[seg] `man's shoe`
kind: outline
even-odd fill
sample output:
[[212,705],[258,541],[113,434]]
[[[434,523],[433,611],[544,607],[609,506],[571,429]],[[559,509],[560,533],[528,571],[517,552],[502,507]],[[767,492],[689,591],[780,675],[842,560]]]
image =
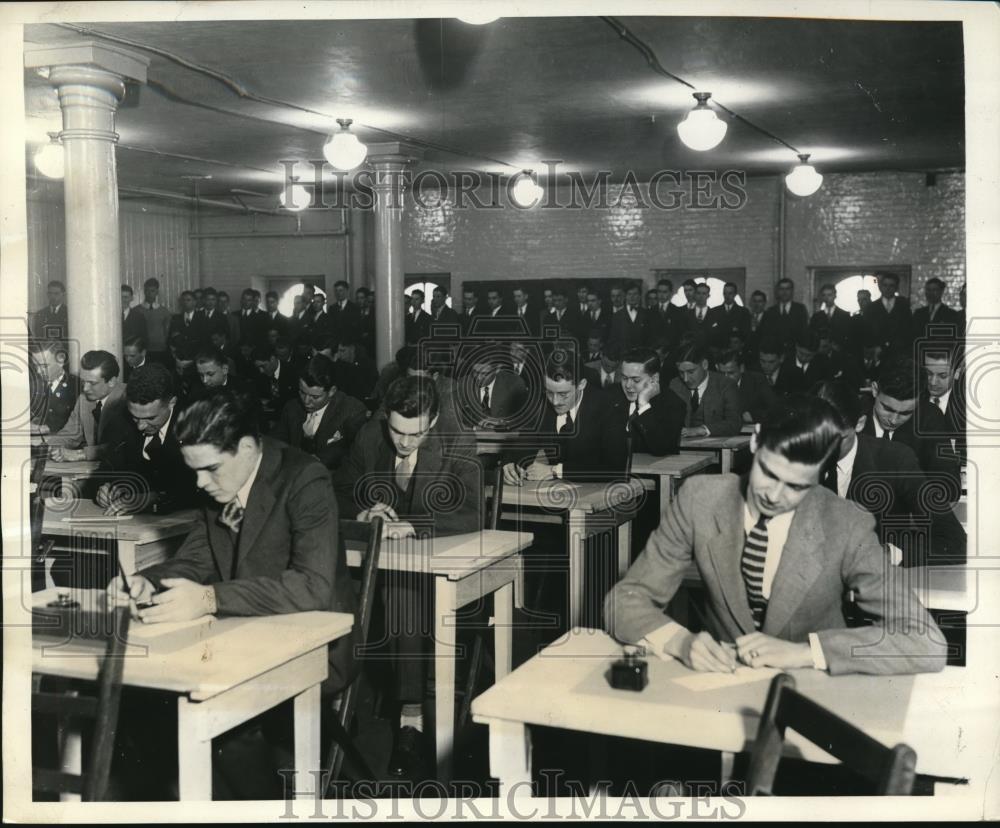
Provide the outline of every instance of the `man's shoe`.
[[423,732],[411,726],[404,726],[397,731],[393,750],[388,762],[388,773],[392,778],[407,779],[414,781],[420,781],[425,777],[426,769],[426,752]]

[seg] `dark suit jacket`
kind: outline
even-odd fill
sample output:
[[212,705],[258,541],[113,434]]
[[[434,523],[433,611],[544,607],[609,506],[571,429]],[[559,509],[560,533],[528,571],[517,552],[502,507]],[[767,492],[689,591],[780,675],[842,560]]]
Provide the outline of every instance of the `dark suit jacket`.
[[496,375],[490,399],[489,413],[482,410],[482,389],[476,385],[472,376],[468,375],[456,381],[452,390],[455,406],[460,425],[464,429],[479,427],[500,430],[511,428],[507,421],[519,414],[527,400],[528,392],[524,380],[508,370],[499,370]]
[[277,311],[273,319],[269,313],[265,311],[261,324],[261,330],[265,339],[268,329],[276,329],[281,337],[288,337],[290,330],[290,319]]
[[691,393],[679,377],[670,381],[669,390],[675,394],[685,406],[686,410],[685,426],[690,427],[706,425],[712,437],[731,436],[739,434],[742,426],[742,412],[738,388],[735,383],[727,377],[715,371],[708,371],[708,384],[696,411],[690,411]]
[[229,339],[230,345],[234,346],[238,343],[231,338],[231,334],[230,323],[227,315],[215,308],[210,318],[206,310],[198,311],[198,312],[205,330],[205,335],[206,341],[211,341],[211,335],[217,332],[225,334]]
[[719,347],[727,347],[729,337],[733,332],[737,332],[746,340],[750,332],[750,313],[747,308],[734,304],[728,313],[724,304],[709,309],[708,315],[709,322],[715,333],[713,344]]
[[[952,511],[949,499],[938,496],[941,481],[929,480],[923,473],[912,450],[903,444],[859,434],[857,451],[847,498],[875,515],[877,530],[884,541],[891,540],[903,550],[903,566],[964,563],[966,556],[966,534]],[[930,542],[929,557],[919,540]]]
[[704,320],[698,321],[698,307],[690,310],[685,309],[685,332],[694,339],[694,341],[704,347],[715,346],[720,338],[718,331],[717,322],[713,317],[710,308],[706,308]]
[[804,370],[799,367],[794,357],[785,357],[790,368],[796,368],[802,375],[802,390],[807,390],[818,382],[833,379],[833,369],[829,359],[822,354],[816,354]]
[[176,314],[172,317],[168,331],[168,341],[178,334],[190,349],[196,349],[207,343],[208,338],[207,321],[202,313],[194,312],[189,323],[185,325],[184,314]]
[[832,318],[821,310],[814,313],[810,320],[810,329],[816,331],[825,327],[829,332],[831,340],[840,344],[841,348],[845,349],[849,347],[852,334],[851,315],[839,307],[835,307]]
[[30,327],[32,336],[39,339],[58,340],[65,340],[68,336],[68,314],[67,307],[64,302],[55,313],[48,305],[34,313]]
[[908,354],[912,339],[912,317],[909,301],[904,297],[896,296],[891,315],[886,310],[881,299],[873,300],[865,311],[864,316],[870,332],[874,335],[885,350],[898,354]]
[[[831,675],[850,673],[892,674],[942,670],[946,662],[946,642],[926,610],[914,599],[909,583],[894,567],[888,567],[870,517],[819,485],[808,492],[797,506],[771,589],[762,633],[788,641],[806,643],[810,633],[816,633]],[[705,620],[708,632],[717,640],[730,642],[756,630],[739,564],[744,543],[744,492],[736,475],[700,475],[686,481],[652,533],[641,555],[605,599],[605,626],[619,641],[636,643],[671,620],[664,611],[680,587],[692,562],[696,565],[706,591]],[[843,612],[845,597],[853,590],[858,606],[875,618],[875,625],[849,628]]]
[[374,360],[357,349],[354,363],[338,360],[334,362],[337,388],[349,396],[362,401],[371,395],[378,377]]
[[539,443],[544,448],[550,465],[562,464],[562,479],[570,481],[608,481],[623,478],[627,464],[625,432],[618,422],[607,395],[587,384],[584,389],[571,435],[559,435],[556,428],[556,415],[551,405],[546,404],[537,430],[533,435],[539,437],[530,449],[513,447],[504,452],[504,463],[516,462],[526,468],[536,459]]
[[105,467],[113,471],[126,471],[139,489],[158,494],[156,510],[161,513],[194,506],[199,498],[196,486],[196,474],[185,464],[176,435],[177,420],[182,407],[179,401],[172,414],[158,460],[154,462],[143,458],[144,435],[132,424],[120,454],[105,460]]
[[[338,536],[338,512],[326,469],[311,456],[265,437],[262,441],[263,457],[248,499],[238,538],[220,520],[223,505],[212,501],[202,509],[200,518],[172,560],[142,571],[159,588],[164,578],[184,578],[214,586],[219,616],[256,616],[311,611],[354,612],[356,603],[344,551]],[[353,646],[351,634],[330,645],[330,672],[323,689],[334,691],[343,688],[353,676]]]
[[375,357],[375,312],[374,308],[368,308],[367,313],[359,307],[357,320],[358,336],[359,343],[363,346],[367,355],[374,359]]
[[784,347],[788,348],[807,330],[809,321],[808,311],[802,303],[793,301],[790,305],[788,314],[783,316],[780,312],[780,305],[774,305],[766,310],[761,321],[761,326],[759,330],[761,339],[773,337]]
[[476,322],[482,314],[478,308],[474,308],[471,314],[468,311],[468,309],[464,309],[460,315],[461,329],[462,336],[469,336],[475,334],[474,327],[478,328]]
[[229,312],[223,315],[227,324],[228,334],[228,342],[233,348],[237,348],[241,343],[241,338],[242,326],[240,322],[240,312]]
[[37,386],[37,391],[41,398],[40,402],[37,406],[33,404],[32,411],[36,413],[36,422],[42,425],[48,426],[50,434],[55,434],[65,427],[73,411],[80,393],[78,377],[65,371],[54,391],[47,380],[41,378]]
[[141,336],[144,340],[148,337],[145,316],[142,310],[141,306],[134,306],[129,309],[127,316],[123,318],[122,329],[122,337],[123,343],[127,340],[136,336]]
[[280,368],[279,376],[276,385],[271,378],[257,370],[253,379],[256,395],[276,412],[280,411],[288,401],[297,397],[298,391],[299,374],[293,363],[282,362]]
[[334,334],[346,334],[356,336],[360,333],[360,323],[361,319],[359,306],[351,300],[346,300],[343,310],[335,300],[328,303],[327,311]]
[[462,324],[461,319],[458,314],[454,309],[447,306],[442,306],[436,315],[432,313],[430,321],[430,332],[432,337],[443,339],[452,339],[461,334],[462,330]]
[[647,326],[648,320],[647,311],[641,307],[637,309],[636,318],[634,322],[630,318],[627,307],[620,312],[614,315],[611,321],[609,336],[609,342],[617,345],[621,353],[632,348],[647,344],[648,338]]
[[447,445],[434,429],[419,449],[415,468],[411,476],[408,503],[393,502],[396,488],[394,482],[395,452],[387,430],[387,419],[374,417],[360,431],[345,461],[332,477],[342,515],[352,517],[380,502],[393,506],[401,520],[411,520],[420,536],[431,532],[437,536],[460,534],[480,530],[484,524],[482,509],[482,473],[473,442],[469,437],[450,438]]
[[961,335],[964,331],[959,326],[961,319],[961,313],[941,303],[937,310],[933,321],[930,320],[929,306],[923,306],[913,311],[911,328],[914,339],[929,336],[931,327],[950,326],[954,331],[955,336]]
[[[309,453],[316,457],[331,471],[339,468],[358,432],[367,420],[367,409],[360,401],[338,390],[333,395],[324,413],[313,439],[314,447]],[[301,448],[304,439],[303,426],[308,415],[299,399],[293,399],[285,404],[270,436],[296,448]]]
[[406,344],[416,344],[421,340],[430,336],[431,326],[431,316],[421,309],[418,316],[415,320],[413,315],[408,313],[405,319],[405,340]]
[[659,456],[678,453],[681,429],[684,425],[686,410],[682,402],[673,394],[663,390],[650,400],[650,408],[629,423],[628,413],[631,405],[619,384],[605,391],[613,411],[613,417],[617,422],[617,427],[631,436],[632,453],[646,453]]
[[259,345],[264,341],[266,332],[265,324],[267,315],[262,309],[244,316],[242,310],[233,313],[236,318],[239,332],[236,340],[229,341],[240,344],[248,343],[255,346]]
[[769,410],[777,402],[777,397],[764,376],[760,372],[745,370],[738,385],[740,400],[740,407],[741,415],[745,412],[749,412],[753,423],[761,422]]
[[[802,372],[795,364],[794,358],[786,357],[784,362],[779,367],[774,384],[770,386],[776,395],[784,395],[806,391],[808,387]],[[766,382],[770,383],[770,379],[764,374]]]

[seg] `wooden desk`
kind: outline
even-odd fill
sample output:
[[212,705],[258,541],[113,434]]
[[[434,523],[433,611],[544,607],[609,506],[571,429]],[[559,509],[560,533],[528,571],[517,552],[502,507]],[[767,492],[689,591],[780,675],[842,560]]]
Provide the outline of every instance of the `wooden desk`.
[[[520,605],[523,588],[523,572],[520,552],[532,544],[531,533],[488,530],[466,534],[428,539],[383,540],[379,563],[380,570],[421,573],[434,577],[434,655],[435,661],[436,749],[438,780],[450,780],[454,740],[457,610],[492,594],[494,603],[495,665],[497,680],[510,673],[512,662],[513,608]],[[348,566],[361,566],[362,548],[348,544]]]
[[642,477],[656,477],[659,481],[660,513],[666,509],[673,497],[679,484],[685,477],[709,467],[715,460],[714,454],[685,452],[687,453],[660,457],[647,454],[637,453],[633,455],[631,470],[633,474]]
[[750,435],[741,434],[736,436],[726,437],[716,437],[682,438],[680,446],[681,452],[713,452],[718,458],[722,473],[731,473],[733,462],[733,456],[735,452],[748,448],[750,443]]
[[[711,690],[692,691],[670,680],[693,673],[679,662],[649,658],[649,685],[641,693],[611,689],[604,675],[622,650],[605,632],[577,628],[551,645],[472,702],[474,721],[490,726],[490,773],[501,781],[501,797],[514,785],[531,780],[530,724],[716,750],[729,758],[752,747],[770,680]],[[917,751],[917,772],[945,777],[970,777],[988,769],[971,767],[967,757],[970,728],[989,727],[995,711],[961,693],[967,677],[964,668],[945,668],[942,672],[908,676],[835,676],[813,670],[792,670],[799,690],[890,747],[904,741]],[[789,730],[786,740],[786,753],[811,761],[831,763],[832,757]]]
[[128,574],[163,561],[173,552],[190,530],[197,517],[197,510],[190,509],[162,515],[152,514],[137,514],[128,519],[96,522],[92,520],[77,521],[72,518],[103,518],[103,510],[91,501],[47,498],[42,531],[44,536],[73,539],[72,551],[80,551],[81,546],[99,546],[112,541],[117,545],[118,559]]
[[[643,484],[638,479],[609,483],[576,483],[552,479],[538,482],[526,482],[523,486],[505,485],[503,489],[503,506],[512,508],[511,512],[504,511],[501,518],[532,523],[561,523],[567,527],[567,548],[569,559],[569,628],[581,623],[584,596],[585,544],[587,537],[612,529],[617,529],[618,578],[622,577],[628,569],[631,546],[631,523],[644,492]],[[492,497],[492,486],[488,486],[487,496]]]
[[477,447],[477,454],[482,455],[496,455],[500,454],[508,443],[516,443],[519,436],[519,432],[506,432],[481,429],[475,429],[474,433]]
[[[355,620],[350,613],[305,612],[261,617],[216,619],[199,628],[196,642],[168,651],[149,639],[137,647],[131,634],[123,674],[123,684],[178,693],[179,799],[204,802],[212,798],[211,739],[289,699],[294,699],[295,769],[305,774],[296,785],[301,797],[312,798],[311,773],[321,766],[320,723],[320,686],[328,672],[327,644],[349,633]],[[37,673],[82,679],[96,679],[99,661],[92,645],[60,642],[33,635],[32,670]],[[101,600],[100,590],[85,590],[73,594],[85,607]],[[43,605],[54,598],[55,590],[47,590],[33,595],[34,605]]]

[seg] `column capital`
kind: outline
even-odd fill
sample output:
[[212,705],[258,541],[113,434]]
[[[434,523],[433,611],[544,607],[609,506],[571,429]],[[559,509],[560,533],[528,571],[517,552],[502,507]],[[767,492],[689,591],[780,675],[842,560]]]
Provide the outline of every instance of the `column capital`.
[[422,159],[424,153],[423,149],[415,145],[399,141],[385,142],[368,145],[367,161],[377,169],[395,166],[404,167],[412,164]]
[[[67,43],[26,45],[24,55],[25,67],[29,69],[47,69],[51,72],[57,67],[74,67],[99,70],[122,79],[145,83],[147,78],[147,70],[150,60],[143,55],[120,47],[116,45],[88,40]],[[64,82],[76,82],[70,78]],[[63,82],[53,79],[54,83]]]

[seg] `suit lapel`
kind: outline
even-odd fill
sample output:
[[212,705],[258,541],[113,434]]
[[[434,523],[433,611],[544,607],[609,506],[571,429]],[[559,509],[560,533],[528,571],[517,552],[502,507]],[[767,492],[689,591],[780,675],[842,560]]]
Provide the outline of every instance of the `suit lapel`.
[[767,612],[762,631],[770,635],[779,636],[813,584],[822,571],[822,562],[819,554],[823,547],[824,534],[818,505],[819,499],[813,490],[800,504],[796,510],[772,585]]
[[744,538],[742,523],[743,515],[743,499],[736,487],[727,502],[721,503],[714,516],[718,533],[707,542],[706,547],[725,601],[733,618],[744,633],[754,632],[755,628],[740,567]]
[[424,511],[420,507],[424,502],[424,495],[426,487],[433,481],[445,482],[440,480],[439,475],[442,464],[442,456],[440,440],[432,435],[420,448],[412,480],[413,484],[412,500],[413,510],[418,514]]
[[340,405],[343,398],[343,393],[338,390],[334,394],[331,399],[317,429],[315,436],[316,448],[318,449],[326,445],[327,441],[334,436],[337,430],[336,426],[340,411]]
[[279,451],[268,441],[264,441],[264,454],[255,480],[251,488],[239,535],[239,559],[236,566],[241,566],[253,550],[275,502],[274,491],[272,485],[273,478],[279,469],[280,460]]

